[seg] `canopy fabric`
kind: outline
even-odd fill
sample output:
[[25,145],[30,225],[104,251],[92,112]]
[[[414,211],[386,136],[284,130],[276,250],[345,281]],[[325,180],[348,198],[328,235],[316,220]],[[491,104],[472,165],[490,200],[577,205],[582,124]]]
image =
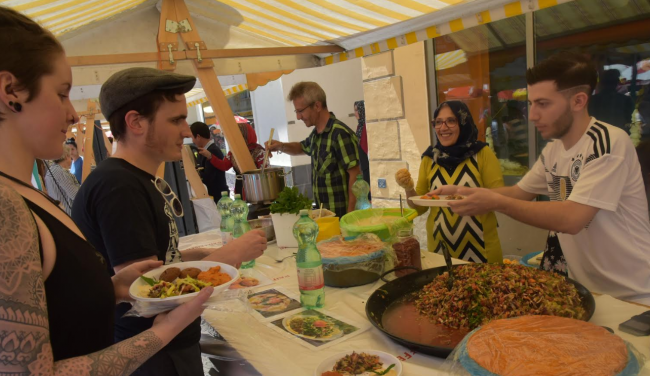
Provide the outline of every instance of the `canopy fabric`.
[[[234,26],[254,34],[280,42],[288,46],[301,46],[318,44],[370,31],[438,11],[456,4],[467,3],[474,0],[297,0],[185,0],[189,8],[198,7],[203,10],[201,16],[222,19],[228,23],[236,22]],[[34,0],[0,0],[0,5],[12,7],[35,19],[55,34],[60,35],[100,20],[115,16],[146,2],[152,7],[156,4],[146,0],[56,0],[52,1]]]
[[[450,16],[459,15],[459,18],[447,17],[431,18],[431,24],[427,27],[363,46],[324,58],[322,62],[326,65],[355,58],[383,52],[436,37],[449,34],[496,21],[551,7],[563,3],[567,3],[575,0],[537,0],[501,1],[483,2],[477,0],[455,6],[468,11],[452,13],[449,9]],[[486,48],[483,44],[474,48],[467,48],[460,43],[457,43],[466,51],[474,51]],[[517,38],[524,40],[525,34],[523,28],[517,32]],[[404,22],[406,30],[409,27]],[[470,43],[476,39],[470,38]]]
[[[187,107],[195,106],[208,101],[208,99],[203,89],[193,89],[192,95],[186,94],[186,98],[192,98],[196,97],[197,98],[187,102]],[[230,86],[226,87],[223,87],[223,91],[226,97],[228,97],[249,89],[247,84],[241,84],[239,85]]]

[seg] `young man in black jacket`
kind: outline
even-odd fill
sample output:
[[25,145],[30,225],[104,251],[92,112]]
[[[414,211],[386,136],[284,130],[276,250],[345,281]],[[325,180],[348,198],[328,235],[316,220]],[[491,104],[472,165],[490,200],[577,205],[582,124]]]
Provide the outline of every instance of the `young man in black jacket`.
[[[230,190],[226,182],[225,172],[220,170],[211,164],[209,159],[199,153],[197,160],[197,165],[203,169],[198,172],[203,182],[207,187],[208,194],[213,197],[216,204],[221,197],[221,192]],[[192,134],[192,139],[195,145],[200,148],[205,149],[220,159],[224,158],[222,151],[219,149],[210,136],[209,126],[202,122],[195,122],[190,127]]]
[[[162,260],[166,265],[179,262],[200,260],[224,262],[233,265],[259,257],[266,248],[266,238],[263,231],[254,230],[220,248],[200,248],[178,251],[179,236],[174,217],[184,215],[178,200],[165,181],[154,175],[162,162],[180,160],[184,138],[192,136],[186,120],[187,110],[184,94],[195,85],[195,77],[166,72],[150,68],[131,68],[116,73],[103,84],[100,94],[101,109],[108,121],[118,146],[116,154],[101,163],[85,180],[73,204],[72,217],[87,239],[108,261],[108,270],[111,275],[132,263],[145,260]],[[203,374],[200,347],[200,319],[197,319],[167,345],[135,371],[132,375],[145,376],[191,376]],[[155,318],[122,317],[131,307],[129,303],[121,303],[116,307],[115,326],[116,342],[132,337],[150,328]]]

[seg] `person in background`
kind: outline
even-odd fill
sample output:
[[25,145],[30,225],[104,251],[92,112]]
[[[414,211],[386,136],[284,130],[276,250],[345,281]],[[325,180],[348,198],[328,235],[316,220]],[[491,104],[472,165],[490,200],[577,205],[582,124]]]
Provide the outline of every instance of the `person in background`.
[[70,150],[68,146],[64,144],[63,149],[63,154],[58,158],[54,160],[50,163],[46,162],[46,173],[44,178],[44,182],[48,195],[53,199],[60,202],[65,212],[71,216],[73,202],[76,196],[80,186],[74,175],[69,172],[70,164],[71,166]]
[[[470,216],[495,211],[500,212],[524,223],[551,231],[542,261],[543,269],[566,273],[591,291],[646,304],[650,303],[650,226],[646,194],[638,158],[630,137],[621,129],[590,116],[588,108],[589,99],[597,80],[596,68],[588,57],[568,52],[563,52],[537,64],[527,71],[529,117],[544,139],[551,139],[532,168],[517,185],[493,189],[444,186],[431,192],[438,195],[459,194],[466,198],[450,203],[450,208],[460,216]],[[531,201],[539,195],[548,195],[552,201]]]
[[[238,126],[247,145],[249,151],[257,168],[261,168],[264,161],[265,153],[265,149],[257,143],[257,139],[256,132],[249,123],[238,123]],[[208,160],[213,166],[222,171],[227,171],[231,168],[233,168],[238,176],[242,173],[231,151],[230,150],[225,158],[221,158],[217,155],[213,154],[208,150],[204,148],[200,148],[199,153]],[[243,181],[236,178],[234,194],[241,194],[243,200],[246,200],[246,196],[243,190]]]
[[316,82],[299,82],[292,87],[288,96],[288,100],[293,102],[297,119],[303,121],[306,127],[315,127],[310,135],[303,141],[286,143],[273,140],[270,144],[266,141],[265,146],[271,151],[276,151],[286,153],[290,155],[300,155],[305,154],[311,156],[312,178],[312,187],[316,204],[336,213],[338,218],[355,209],[356,199],[352,192],[352,186],[361,172],[359,165],[358,142],[356,135],[349,127],[336,118],[334,114],[328,110],[325,92]]
[[[434,113],[433,127],[438,141],[435,146],[429,147],[423,155],[416,187],[409,175],[402,176],[403,172],[396,174],[397,183],[405,189],[407,197],[421,196],[430,191],[446,185],[466,185],[472,187],[498,188],[504,185],[499,161],[486,143],[477,140],[478,130],[467,105],[459,101],[449,101],[441,104]],[[421,207],[408,200],[409,206],[417,210],[420,215],[429,210],[427,222],[428,250],[432,252],[441,252],[445,242],[449,246],[452,257],[477,263],[499,263],[503,261],[495,214],[491,212],[471,217],[460,217],[447,207]]]
[[[226,181],[225,171],[217,168],[210,163],[210,159],[200,154],[196,161],[198,166],[203,169],[198,171],[201,179],[207,188],[209,194],[213,199],[217,203],[221,197],[221,191],[230,191]],[[223,155],[221,151],[214,142],[211,137],[209,128],[204,122],[195,122],[190,127],[192,140],[199,150],[205,150],[218,158],[222,159]]]
[[[359,142],[358,148],[360,165],[364,180],[370,185],[370,175],[369,166],[368,149],[366,125],[365,114],[365,100],[354,102],[354,113],[358,123],[356,131],[356,135]],[[371,200],[371,195],[369,192],[368,198]]]
[[637,153],[639,161],[641,168],[642,177],[644,182],[646,192],[646,196],[649,204],[649,211],[650,209],[650,138],[641,142],[636,148]]
[[[167,265],[185,261],[216,261],[236,265],[259,257],[266,248],[266,237],[263,231],[253,230],[220,248],[196,248],[183,251],[178,250],[179,234],[175,219],[184,215],[182,203],[167,183],[155,174],[161,163],[181,160],[184,139],[193,135],[186,121],[187,109],[184,94],[193,88],[196,81],[195,77],[141,67],[127,69],[114,73],[102,86],[99,97],[102,111],[109,123],[118,148],[116,154],[102,162],[84,182],[74,202],[72,217],[83,233],[108,262],[106,267],[110,274],[118,273],[133,263],[147,260],[162,261]],[[160,351],[135,371],[132,375],[171,376],[191,376],[203,374],[200,347],[200,319],[197,319]],[[123,317],[132,307],[129,303],[118,304],[115,312],[115,340],[119,341],[135,337],[155,325],[155,318]]]
[[0,64],[0,249],[0,277],[2,284],[0,295],[2,359],[0,375],[127,375],[168,343],[177,334],[203,312],[203,305],[213,291],[211,287],[198,294],[197,298],[167,313],[159,315],[151,328],[128,340],[114,344],[115,302],[132,300],[128,293],[131,283],[144,273],[162,264],[155,261],[146,261],[133,264],[110,277],[103,259],[87,241],[68,215],[46,195],[30,185],[35,158],[51,160],[60,157],[68,126],[77,122],[78,118],[69,97],[72,86],[72,72],[62,46],[49,31],[19,12],[0,6],[0,50],[3,54]]
[[83,183],[82,182],[83,164],[83,158],[79,154],[77,144],[74,138],[70,138],[66,140],[65,144],[69,147],[70,151],[70,155],[72,162],[70,167],[70,171],[76,178],[79,184]]
[[592,96],[589,102],[589,114],[594,116],[598,120],[618,127],[624,130],[629,134],[630,132],[629,126],[632,122],[632,115],[635,108],[634,103],[630,97],[616,91],[620,81],[620,72],[616,69],[611,69],[603,71],[600,77],[600,89],[598,93]]

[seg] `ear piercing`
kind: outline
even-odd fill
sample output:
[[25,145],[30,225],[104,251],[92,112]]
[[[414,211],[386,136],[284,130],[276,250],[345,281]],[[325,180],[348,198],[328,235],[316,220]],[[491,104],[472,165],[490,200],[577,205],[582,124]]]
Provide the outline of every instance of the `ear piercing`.
[[11,101],[9,101],[9,106],[13,108],[15,112],[21,112],[22,110],[22,105],[19,103],[15,103]]

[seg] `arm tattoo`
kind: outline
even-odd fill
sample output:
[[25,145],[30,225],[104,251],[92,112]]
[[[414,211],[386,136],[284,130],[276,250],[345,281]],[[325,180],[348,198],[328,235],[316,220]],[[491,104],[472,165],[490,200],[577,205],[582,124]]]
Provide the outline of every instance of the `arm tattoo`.
[[27,372],[28,365],[35,361],[42,347],[49,342],[49,327],[47,310],[38,244],[38,232],[34,221],[25,203],[20,195],[7,185],[0,184],[0,355],[0,373],[22,373]]
[[164,346],[163,341],[149,330],[139,335],[92,354],[54,362],[49,336],[49,326],[45,293],[39,250],[38,231],[34,220],[21,196],[10,187],[0,183],[0,375],[29,375],[40,376],[63,375],[128,375]]
[[150,331],[146,331],[136,336],[118,343],[106,349],[91,354],[86,356],[78,357],[57,362],[55,375],[129,375],[150,357],[157,352],[163,347],[163,341]]

